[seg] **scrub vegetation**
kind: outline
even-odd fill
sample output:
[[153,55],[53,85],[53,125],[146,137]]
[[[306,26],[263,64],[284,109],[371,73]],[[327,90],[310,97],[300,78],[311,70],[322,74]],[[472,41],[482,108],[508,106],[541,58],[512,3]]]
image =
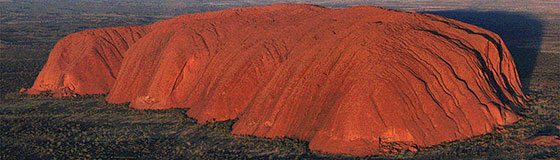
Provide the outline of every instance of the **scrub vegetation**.
[[[533,158],[544,159],[560,159],[560,146],[540,146],[524,144],[523,140],[537,136],[560,135],[560,54],[553,52],[559,49],[560,38],[551,31],[560,31],[560,15],[546,15],[542,26],[533,29],[540,30],[527,40],[514,41],[520,36],[508,36],[506,31],[501,33],[488,26],[484,27],[495,31],[503,37],[512,53],[529,52],[525,57],[515,59],[522,76],[526,94],[531,97],[530,104],[518,112],[525,118],[515,124],[498,128],[492,133],[421,149],[417,152],[405,151],[395,155],[358,157],[317,153],[309,151],[307,142],[286,138],[264,138],[230,134],[234,120],[205,124],[200,124],[185,115],[186,109],[154,110],[133,110],[125,104],[109,104],[104,101],[105,95],[94,95],[60,98],[54,98],[49,95],[25,95],[18,93],[20,88],[30,88],[48,57],[48,53],[57,41],[68,34],[92,28],[131,25],[145,25],[181,14],[216,10],[232,7],[255,5],[241,1],[227,1],[220,3],[201,1],[178,1],[170,0],[148,1],[91,1],[87,0],[65,1],[60,0],[46,1],[37,0],[9,1],[0,1],[0,159],[90,158],[115,159],[212,159],[235,158],[280,159],[313,159],[317,158],[340,159],[470,159],[474,158],[503,159]],[[433,12],[456,19],[458,14],[472,15],[468,12]],[[522,26],[533,27],[537,20]],[[345,5],[336,3],[328,6],[340,7]],[[525,59],[531,59],[531,62],[521,62]],[[553,8],[555,4],[547,4]],[[475,22],[467,22],[480,25]]]

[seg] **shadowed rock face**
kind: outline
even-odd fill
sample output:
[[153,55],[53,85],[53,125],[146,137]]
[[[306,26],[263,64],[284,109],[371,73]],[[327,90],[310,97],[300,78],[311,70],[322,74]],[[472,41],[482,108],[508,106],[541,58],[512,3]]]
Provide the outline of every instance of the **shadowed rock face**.
[[[309,147],[314,151],[360,155],[381,154],[386,146],[428,146],[491,132],[494,126],[509,124],[520,119],[511,109],[525,104],[525,97],[521,91],[518,76],[511,55],[498,35],[475,26],[429,14],[402,12],[375,7],[363,6],[341,9],[330,9],[309,5],[280,4],[271,6],[228,9],[222,11],[184,15],[147,26],[110,28],[90,30],[70,35],[58,43],[31,91],[53,90],[56,94],[63,88],[78,94],[109,93],[107,101],[111,103],[131,102],[131,108],[146,109],[191,108],[187,114],[202,123],[239,118],[233,128],[233,133],[269,137],[290,137],[310,141]],[[91,38],[94,43],[83,41]]]

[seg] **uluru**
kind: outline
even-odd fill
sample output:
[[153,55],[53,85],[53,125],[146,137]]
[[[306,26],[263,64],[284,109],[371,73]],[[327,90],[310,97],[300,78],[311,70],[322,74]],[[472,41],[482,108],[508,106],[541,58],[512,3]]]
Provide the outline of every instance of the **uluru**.
[[202,123],[238,119],[233,126],[233,134],[267,137],[287,137],[308,141],[310,150],[326,153],[360,155],[358,156],[390,153],[389,146],[412,150],[492,132],[495,127],[511,124],[523,118],[514,111],[525,105],[527,98],[522,92],[520,82],[513,59],[503,41],[497,34],[476,26],[426,13],[406,12],[371,6],[359,6],[342,9],[333,9],[303,4],[277,4],[271,6],[235,8],[218,11],[183,15],[145,26],[129,26],[93,29],[71,34],[57,43],[32,88],[25,91],[30,94],[49,92],[58,96],[98,94],[108,94],[106,101],[110,103],[130,103],[131,108],[146,109],[190,108],[186,114]]

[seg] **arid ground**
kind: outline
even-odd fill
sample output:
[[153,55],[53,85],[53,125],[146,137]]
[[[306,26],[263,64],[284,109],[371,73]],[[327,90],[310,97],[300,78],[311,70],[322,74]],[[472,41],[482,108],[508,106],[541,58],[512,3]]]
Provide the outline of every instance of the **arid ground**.
[[30,87],[47,59],[49,52],[57,41],[68,34],[92,28],[129,25],[145,25],[178,15],[216,10],[234,7],[266,5],[288,1],[247,1],[241,0],[213,2],[208,1],[148,0],[101,1],[85,0],[68,1],[58,0],[41,1],[37,0],[0,0],[0,159],[75,158],[170,159],[183,158],[276,158],[292,159],[297,158],[379,158],[394,159],[413,158],[420,159],[495,158],[501,159],[534,158],[560,158],[560,146],[540,146],[524,144],[524,140],[534,137],[552,135],[560,136],[560,2],[553,0],[532,0],[524,1],[502,0],[487,2],[482,0],[433,2],[424,0],[406,1],[387,1],[371,2],[358,0],[339,2],[333,0],[313,1],[297,0],[288,2],[311,3],[327,7],[340,8],[357,5],[372,5],[401,10],[431,13],[477,25],[497,33],[504,39],[515,60],[525,93],[531,97],[530,105],[517,111],[524,119],[512,125],[499,128],[493,133],[422,149],[417,152],[404,151],[397,155],[358,157],[314,153],[308,150],[306,142],[285,138],[275,139],[230,135],[231,127],[235,120],[201,125],[183,114],[189,109],[174,109],[161,111],[139,110],[129,109],[126,104],[115,105],[106,103],[102,94],[59,99],[43,95],[32,96],[19,94],[19,89]]

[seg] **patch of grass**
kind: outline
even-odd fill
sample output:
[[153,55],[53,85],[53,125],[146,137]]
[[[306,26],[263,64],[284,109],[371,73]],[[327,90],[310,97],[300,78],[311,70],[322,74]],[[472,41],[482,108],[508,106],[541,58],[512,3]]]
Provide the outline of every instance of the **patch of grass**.
[[111,159],[115,158],[128,159],[224,159],[228,158],[291,159],[313,159],[318,158],[341,159],[451,159],[474,158],[497,158],[501,159],[520,158],[556,158],[560,155],[558,146],[549,147],[521,144],[520,140],[539,134],[559,134],[550,130],[554,123],[537,115],[531,114],[526,118],[512,125],[503,127],[500,133],[492,133],[454,142],[445,143],[427,148],[423,148],[418,152],[405,151],[395,155],[356,157],[351,156],[322,154],[309,151],[307,142],[286,138],[263,138],[252,136],[234,135],[230,134],[235,120],[203,124],[199,124],[193,119],[185,116],[186,109],[152,110],[137,110],[129,108],[126,104],[109,104],[104,101],[105,95],[80,96],[60,99],[52,98],[47,95],[25,95],[17,93],[12,93],[7,96],[11,100],[0,105],[0,155],[7,159],[34,158],[94,158]]
[[[309,151],[307,142],[286,138],[262,138],[251,136],[230,135],[231,128],[235,120],[206,124],[197,124],[195,120],[185,116],[186,109],[156,110],[132,110],[125,104],[109,104],[104,101],[105,95],[78,96],[56,99],[47,94],[41,95],[24,95],[16,92],[22,87],[27,88],[31,86],[35,78],[46,61],[49,52],[57,41],[68,34],[92,28],[128,25],[145,25],[180,14],[205,11],[231,7],[226,5],[220,5],[216,8],[188,3],[182,4],[167,4],[174,8],[161,7],[162,3],[151,1],[142,1],[143,5],[131,7],[130,2],[110,1],[91,1],[99,4],[93,4],[86,1],[61,1],[17,1],[0,5],[0,159],[42,159],[53,158],[68,159],[72,158],[129,159],[220,159],[230,158],[245,159],[249,158],[262,159],[449,159],[529,159],[540,158],[560,159],[559,148],[528,145],[520,143],[521,140],[538,135],[559,135],[552,127],[560,125],[560,75],[558,71],[556,54],[538,54],[544,61],[538,61],[535,70],[531,73],[531,83],[527,92],[533,99],[525,113],[526,118],[512,125],[503,127],[500,133],[493,133],[421,149],[417,152],[405,151],[395,155],[358,157],[315,153]],[[346,7],[344,3],[338,4],[324,4],[331,7]],[[520,39],[524,45],[526,40],[515,36],[512,40]],[[550,29],[556,31],[558,27]]]
[[161,158],[165,159],[172,158],[247,158],[274,155],[278,157],[285,157],[309,154],[306,142],[284,138],[267,139],[248,136],[230,135],[231,128],[235,120],[205,124],[197,124],[195,120],[185,116],[186,109],[154,110],[136,110],[128,108],[126,104],[109,104],[104,101],[104,96],[82,96],[71,98],[57,99],[42,95],[34,96],[15,94],[8,94],[12,101],[0,105],[0,155],[5,155],[11,158],[53,158],[57,157],[80,158]]

